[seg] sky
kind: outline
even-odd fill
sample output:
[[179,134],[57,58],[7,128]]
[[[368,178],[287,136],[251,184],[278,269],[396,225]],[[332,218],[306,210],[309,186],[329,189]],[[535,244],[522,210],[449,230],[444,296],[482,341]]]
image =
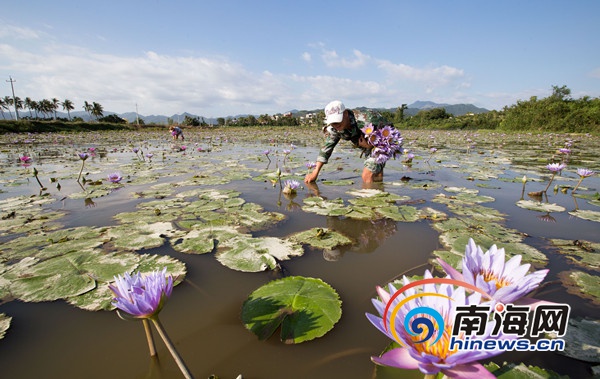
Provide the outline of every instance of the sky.
[[76,110],[83,110],[84,101],[100,103],[106,111],[121,113],[138,111],[140,115],[172,115],[186,112],[205,117],[223,117],[244,114],[275,114],[289,111],[322,109],[331,100],[340,99],[349,107],[393,108],[420,100],[451,104],[470,103],[483,108],[499,110],[535,96],[542,98],[551,95],[553,86],[568,86],[573,98],[600,96],[600,0],[517,0],[489,1],[443,0],[303,1],[245,0],[235,1],[133,0],[73,1],[71,0],[4,1],[0,17],[0,97],[12,96],[10,79],[19,98],[72,100]]

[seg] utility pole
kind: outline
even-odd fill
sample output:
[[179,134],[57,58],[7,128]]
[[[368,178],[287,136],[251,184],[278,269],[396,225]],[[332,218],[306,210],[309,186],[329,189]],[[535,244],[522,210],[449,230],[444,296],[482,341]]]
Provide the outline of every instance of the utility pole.
[[10,82],[12,91],[13,99],[13,103],[15,110],[15,117],[18,122],[19,117],[18,114],[17,103],[15,95],[13,83],[17,81],[15,80],[13,80],[11,76],[9,76],[9,80],[6,80],[6,82]]
[[136,102],[136,123],[138,127],[139,125],[139,119],[138,106]]

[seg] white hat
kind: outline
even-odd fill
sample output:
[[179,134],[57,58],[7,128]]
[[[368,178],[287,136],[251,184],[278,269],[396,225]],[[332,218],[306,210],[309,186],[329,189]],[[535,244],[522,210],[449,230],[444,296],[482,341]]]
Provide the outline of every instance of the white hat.
[[344,104],[340,100],[336,100],[329,103],[325,108],[326,124],[338,123],[342,121],[345,108]]

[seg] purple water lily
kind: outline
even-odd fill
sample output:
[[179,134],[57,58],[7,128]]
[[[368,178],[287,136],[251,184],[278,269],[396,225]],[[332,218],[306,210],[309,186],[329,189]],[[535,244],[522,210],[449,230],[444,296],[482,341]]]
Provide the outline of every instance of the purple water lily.
[[577,174],[578,174],[580,178],[578,183],[575,187],[572,192],[574,192],[577,190],[584,178],[591,176],[595,174],[595,172],[586,168],[578,168],[577,170]]
[[288,195],[295,194],[297,189],[298,187],[299,189],[300,184],[298,181],[294,180],[286,180],[284,183],[283,193]]
[[[473,305],[486,304],[481,302],[481,294],[477,293],[468,296],[463,287],[455,287],[449,284],[427,284],[409,289],[396,296],[397,289],[390,283],[387,290],[377,287],[379,297],[371,300],[380,317],[367,313],[367,317],[374,326],[390,338],[400,343],[403,347],[393,349],[385,353],[380,357],[371,357],[374,363],[381,365],[405,369],[418,369],[428,377],[432,377],[440,372],[450,378],[467,378],[480,379],[495,378],[495,376],[485,369],[478,361],[501,353],[501,351],[469,350],[452,349],[450,344],[455,316],[455,305]],[[434,324],[436,332],[442,334],[433,342],[427,338],[423,341],[422,334],[412,334],[404,328],[405,322],[413,320],[411,314],[424,308],[432,310],[438,313],[444,325]],[[493,322],[488,324],[482,339],[489,338],[493,327]],[[424,276],[426,280],[432,278],[430,272],[426,271]],[[411,283],[405,276],[403,280],[404,286]],[[391,308],[398,312],[385,312]],[[430,296],[418,296],[426,294]]]
[[115,294],[112,304],[116,307],[134,318],[151,318],[158,315],[166,300],[171,295],[173,287],[173,280],[172,276],[166,274],[166,267],[161,271],[157,270],[145,275],[138,272],[132,275],[126,273],[122,276],[116,276],[114,285],[109,285],[110,290]]
[[485,252],[470,238],[466,247],[465,255],[462,261],[462,274],[442,260],[438,259],[444,270],[451,278],[472,284],[483,290],[497,301],[503,303],[512,303],[520,299],[538,287],[548,273],[547,269],[539,270],[528,274],[530,264],[521,264],[521,255],[516,255],[505,262],[505,248],[498,249],[496,245],[492,245],[489,250]]
[[562,163],[551,163],[546,166],[547,169],[552,172],[552,176],[547,186],[543,192],[545,193],[548,189],[557,173],[561,172],[566,166],[566,164]]
[[108,181],[110,181],[112,183],[119,183],[122,179],[122,177],[120,173],[116,172],[108,175]]

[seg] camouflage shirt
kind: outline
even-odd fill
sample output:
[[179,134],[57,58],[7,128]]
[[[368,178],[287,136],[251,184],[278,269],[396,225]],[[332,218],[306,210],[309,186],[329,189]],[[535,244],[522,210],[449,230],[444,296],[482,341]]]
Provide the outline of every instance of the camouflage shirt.
[[[319,162],[327,163],[335,147],[341,139],[349,141],[358,149],[359,138],[364,135],[360,129],[370,123],[376,126],[385,126],[385,121],[379,113],[369,110],[364,112],[347,110],[350,121],[350,127],[341,131],[338,131],[334,128],[330,126],[323,127],[326,134],[326,139],[319,153],[317,160]],[[361,157],[364,153],[367,157],[371,149],[360,148],[362,150]]]

